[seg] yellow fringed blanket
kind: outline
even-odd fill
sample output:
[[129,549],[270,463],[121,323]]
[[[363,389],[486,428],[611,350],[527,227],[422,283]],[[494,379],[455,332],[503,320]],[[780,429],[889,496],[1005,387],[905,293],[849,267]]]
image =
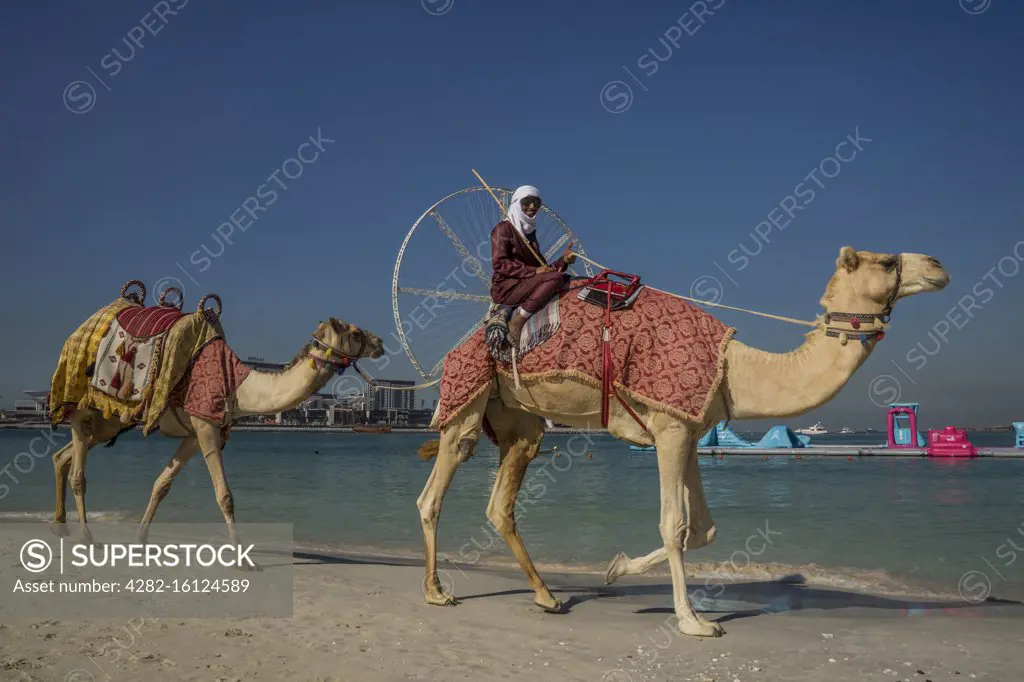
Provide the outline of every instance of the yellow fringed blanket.
[[[67,420],[75,409],[92,408],[99,410],[108,418],[116,415],[125,426],[142,422],[146,436],[156,428],[167,407],[172,391],[189,370],[193,360],[208,343],[224,336],[219,322],[212,322],[202,313],[181,315],[167,330],[125,343],[119,318],[130,319],[121,312],[134,307],[132,313],[150,311],[122,297],[91,315],[65,342],[51,384],[49,399],[50,419],[53,426]],[[109,353],[113,358],[114,369],[101,363]],[[98,356],[101,347],[104,351],[103,359]]]

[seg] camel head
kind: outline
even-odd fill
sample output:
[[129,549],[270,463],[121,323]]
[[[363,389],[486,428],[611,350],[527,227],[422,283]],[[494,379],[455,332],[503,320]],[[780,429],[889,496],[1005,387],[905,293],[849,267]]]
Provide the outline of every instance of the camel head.
[[309,354],[322,361],[329,362],[336,361],[338,355],[347,356],[351,358],[359,358],[363,357],[378,358],[382,355],[384,349],[382,340],[377,336],[354,325],[330,317],[328,321],[321,321],[312,336],[317,342],[309,350]]
[[951,280],[938,260],[927,255],[914,253],[888,254],[856,250],[849,246],[843,246],[836,262],[836,270],[821,301],[827,312],[887,313],[896,301],[915,294],[942,290]]

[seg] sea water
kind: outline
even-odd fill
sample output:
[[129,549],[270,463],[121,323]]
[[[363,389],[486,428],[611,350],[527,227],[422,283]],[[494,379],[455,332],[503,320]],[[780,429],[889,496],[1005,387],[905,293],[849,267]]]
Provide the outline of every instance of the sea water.
[[[737,579],[799,576],[813,582],[863,589],[903,591],[924,588],[955,597],[962,577],[973,570],[989,577],[993,596],[1024,597],[1024,461],[856,458],[700,457],[703,484],[719,535],[711,545],[686,554],[687,563]],[[363,434],[238,431],[232,434],[223,455],[238,522],[291,523],[300,546],[335,551],[422,556],[422,532],[416,502],[434,463],[417,459],[417,446],[435,435],[426,433]],[[560,450],[538,456],[527,472],[515,514],[518,528],[535,563],[549,569],[601,571],[619,550],[636,557],[659,547],[659,482],[655,453],[634,451],[607,435],[547,434],[542,448]],[[139,520],[156,479],[179,442],[134,431],[122,434],[113,448],[96,447],[89,453],[87,502],[91,522]],[[497,450],[483,437],[475,456],[460,467],[445,498],[438,531],[440,561],[514,567],[514,558],[485,516],[497,464]],[[51,457],[22,457],[39,431],[0,429],[0,485],[0,522],[52,519],[54,487]],[[197,454],[179,476],[157,512],[157,522],[223,522],[203,458]],[[972,441],[979,446],[1012,446],[1012,433],[972,433]],[[884,441],[883,434],[815,437],[815,442],[873,443]],[[67,497],[68,519],[73,523],[75,504],[70,490]],[[37,455],[51,446],[39,439],[33,447]]]

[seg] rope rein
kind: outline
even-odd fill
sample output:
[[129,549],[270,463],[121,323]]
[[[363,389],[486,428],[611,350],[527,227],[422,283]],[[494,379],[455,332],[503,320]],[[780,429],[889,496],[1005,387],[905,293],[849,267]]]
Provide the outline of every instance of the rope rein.
[[[709,301],[700,300],[667,291],[649,285],[645,285],[651,289],[684,300],[704,305],[728,309],[804,326],[813,327],[818,327],[820,323],[803,320],[790,317],[782,316],[736,307]],[[605,266],[583,255],[576,253],[577,257],[603,270],[609,270]]]
[[[784,316],[775,315],[717,303],[695,299],[648,286],[653,290],[681,299],[705,305],[728,309],[804,326],[815,328],[820,326],[818,322],[812,322]],[[473,173],[490,194],[503,212],[504,207],[486,182],[475,169],[471,169]],[[591,264],[600,269],[605,270],[610,270],[601,264],[581,254],[573,252],[576,257]],[[527,240],[520,235],[523,242],[538,261],[542,263],[544,262],[534,250]]]
[[[441,382],[441,377],[432,381],[412,386],[389,386],[383,387],[383,390],[410,391],[433,386]],[[382,388],[378,382],[361,368],[359,366],[357,362],[353,361],[352,365],[361,378],[370,386],[376,389]]]

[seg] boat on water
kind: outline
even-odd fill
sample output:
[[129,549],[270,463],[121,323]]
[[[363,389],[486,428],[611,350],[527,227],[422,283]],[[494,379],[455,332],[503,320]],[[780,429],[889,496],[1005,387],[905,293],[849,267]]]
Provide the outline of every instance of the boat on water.
[[839,432],[841,434],[852,434],[856,432],[848,426],[843,426]]
[[823,426],[820,421],[811,426],[793,430],[796,433],[806,435],[821,435],[829,433]]
[[391,425],[372,424],[358,424],[352,426],[352,431],[359,433],[390,433],[392,429]]

